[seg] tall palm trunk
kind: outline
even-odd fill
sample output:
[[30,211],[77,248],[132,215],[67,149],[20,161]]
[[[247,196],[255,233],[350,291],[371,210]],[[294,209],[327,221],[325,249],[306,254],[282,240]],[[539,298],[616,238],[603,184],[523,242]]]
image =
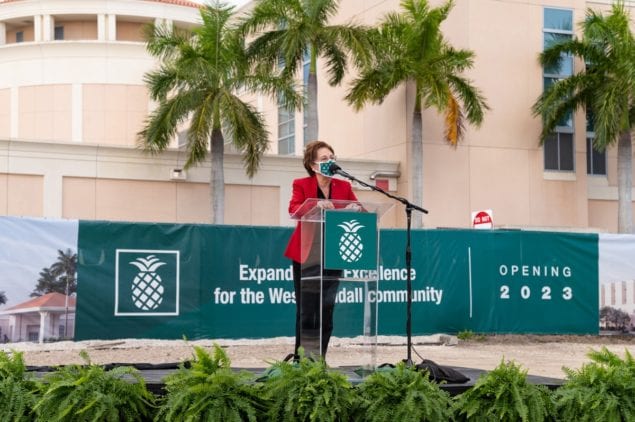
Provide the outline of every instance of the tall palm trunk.
[[632,233],[633,229],[632,212],[632,146],[631,131],[626,131],[621,134],[618,143],[618,161],[617,165],[618,179],[618,233]]
[[[417,94],[415,101],[415,105],[413,114],[410,155],[410,163],[412,187],[412,203],[418,206],[423,206],[423,164],[422,131],[422,125],[421,102]],[[414,212],[412,216],[412,228],[419,228],[423,227],[422,220],[422,215],[418,212]]]
[[317,76],[314,71],[310,71],[308,76],[307,89],[306,121],[307,125],[305,132],[305,140],[307,141],[318,140],[319,132],[318,109],[318,91]]
[[224,157],[224,139],[220,128],[213,128],[211,138],[211,173],[210,188],[211,210],[212,214],[211,222],[214,224],[224,224],[224,173],[223,169]]

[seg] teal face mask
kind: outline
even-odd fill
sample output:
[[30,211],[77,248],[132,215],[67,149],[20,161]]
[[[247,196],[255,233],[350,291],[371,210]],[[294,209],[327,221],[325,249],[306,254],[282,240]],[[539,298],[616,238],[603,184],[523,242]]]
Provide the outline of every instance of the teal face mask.
[[315,163],[318,164],[319,168],[319,173],[324,176],[329,177],[331,177],[335,174],[330,170],[331,164],[335,163],[335,159],[331,159],[327,161],[317,162]]

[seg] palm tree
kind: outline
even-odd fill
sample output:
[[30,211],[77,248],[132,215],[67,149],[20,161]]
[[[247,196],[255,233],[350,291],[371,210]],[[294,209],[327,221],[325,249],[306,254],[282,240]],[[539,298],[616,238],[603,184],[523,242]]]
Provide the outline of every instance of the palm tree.
[[69,248],[65,251],[57,250],[58,254],[57,259],[50,267],[42,269],[39,274],[38,284],[30,295],[32,297],[38,297],[48,293],[55,292],[63,294],[67,296],[74,294],[77,288],[76,276],[77,258],[77,254],[73,253]]
[[329,25],[329,21],[338,11],[338,0],[263,0],[256,5],[251,14],[243,23],[243,32],[261,34],[250,44],[248,53],[252,60],[269,70],[276,68],[283,62],[283,75],[293,78],[303,66],[307,57],[309,61],[308,80],[305,87],[306,93],[306,119],[305,140],[319,140],[317,61],[318,57],[325,59],[330,85],[335,86],[340,84],[345,74],[350,53],[358,66],[364,63],[371,49],[366,37],[367,29],[363,26],[350,23],[342,25]]
[[48,268],[44,268],[40,271],[36,286],[33,291],[30,295],[32,297],[38,297],[51,292],[65,293],[65,286],[59,283],[57,276],[53,273],[50,267]]
[[67,249],[66,252],[58,249],[58,257],[56,262],[51,267],[53,274],[57,276],[59,283],[65,285],[65,327],[64,336],[68,338],[68,324],[69,302],[69,295],[76,293],[76,278],[77,254],[72,253],[71,249]]
[[[372,64],[361,71],[360,75],[353,82],[346,99],[357,111],[367,103],[381,104],[390,92],[403,85],[415,86],[415,99],[412,112],[412,128],[410,157],[412,157],[411,177],[412,203],[421,206],[423,198],[423,143],[422,110],[432,107],[445,114],[445,140],[455,147],[464,134],[464,120],[479,126],[484,118],[484,112],[488,107],[483,96],[461,73],[473,66],[473,51],[454,49],[443,36],[439,26],[448,16],[454,4],[452,0],[436,8],[431,8],[426,0],[405,0],[401,2],[402,13],[388,13],[371,35],[374,40],[375,54]],[[421,215],[413,220],[413,227],[421,227]]]
[[51,272],[56,276],[59,283],[64,286],[66,296],[71,295],[75,293],[77,288],[76,278],[77,254],[73,253],[69,248],[66,251],[58,250],[58,255],[57,260],[51,267]]
[[592,111],[595,132],[594,147],[600,151],[611,145],[617,144],[618,164],[618,232],[623,233],[632,233],[632,132],[635,122],[635,41],[630,26],[630,17],[623,4],[620,2],[613,5],[610,13],[606,16],[590,9],[586,12],[585,20],[581,23],[582,39],[566,40],[546,48],[540,55],[540,62],[547,67],[558,66],[563,55],[568,54],[578,57],[588,64],[586,68],[575,74],[557,82],[546,89],[533,106],[534,115],[543,117],[543,129],[539,138],[542,144],[563,118],[576,109],[585,108]]
[[301,100],[290,83],[275,75],[250,71],[243,39],[232,22],[233,8],[219,3],[201,7],[202,26],[191,31],[174,30],[161,26],[151,26],[147,32],[147,49],[151,55],[161,60],[159,68],[145,74],[145,81],[149,88],[151,98],[159,104],[146,121],[144,129],[139,133],[139,143],[146,151],[157,153],[168,148],[180,125],[187,124],[187,147],[188,157],[184,168],[202,163],[211,152],[211,177],[210,181],[212,222],[221,225],[224,219],[224,184],[223,159],[225,138],[229,139],[242,152],[247,174],[251,177],[256,173],[262,156],[268,145],[268,135],[262,115],[250,104],[241,100],[236,94],[240,90],[282,95],[289,107],[297,107]]

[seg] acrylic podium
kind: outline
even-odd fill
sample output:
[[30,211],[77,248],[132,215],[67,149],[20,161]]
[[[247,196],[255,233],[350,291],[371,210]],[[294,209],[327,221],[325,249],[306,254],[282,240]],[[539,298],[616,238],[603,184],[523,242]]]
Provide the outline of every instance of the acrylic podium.
[[[393,205],[341,200],[307,199],[291,218],[298,220],[301,228],[301,276],[299,297],[295,298],[300,314],[300,343],[308,357],[320,357],[325,355],[326,347],[332,351],[333,341],[329,342],[330,336],[346,338],[347,347],[354,348],[359,360],[359,367],[372,372],[376,366],[377,328],[378,321],[377,302],[379,251],[379,220]],[[331,210],[320,206],[321,201],[328,201],[334,206]]]

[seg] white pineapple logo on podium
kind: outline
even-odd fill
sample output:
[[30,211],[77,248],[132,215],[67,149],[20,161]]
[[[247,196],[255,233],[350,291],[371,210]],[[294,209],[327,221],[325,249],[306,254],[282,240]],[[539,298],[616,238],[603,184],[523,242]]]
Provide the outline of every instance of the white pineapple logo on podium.
[[158,268],[166,263],[161,261],[154,255],[149,255],[145,258],[138,258],[134,261],[128,263],[135,266],[139,269],[132,283],[132,297],[134,305],[140,310],[147,311],[156,309],[163,301],[164,288],[161,277],[155,272]]
[[339,240],[339,254],[342,260],[349,263],[358,261],[361,259],[363,252],[363,245],[361,238],[357,232],[358,231],[365,226],[361,225],[357,220],[351,220],[337,225],[342,228],[343,228],[344,232]]

